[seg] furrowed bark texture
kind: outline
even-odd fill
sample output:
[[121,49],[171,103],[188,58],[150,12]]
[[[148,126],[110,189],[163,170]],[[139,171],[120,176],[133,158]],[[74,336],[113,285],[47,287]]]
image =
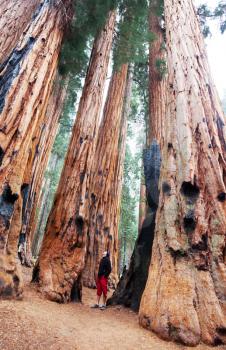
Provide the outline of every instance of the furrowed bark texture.
[[[122,277],[111,299],[107,300],[109,305],[122,304],[129,307],[135,311],[139,310],[140,301],[146,284],[151,257],[152,248],[154,236],[156,211],[158,207],[159,194],[158,185],[160,172],[161,158],[161,147],[163,136],[163,131],[162,129],[165,116],[164,115],[165,111],[164,104],[166,93],[166,86],[165,79],[160,75],[156,65],[157,60],[163,60],[165,55],[162,49],[163,43],[163,37],[162,30],[159,23],[159,19],[155,14],[158,1],[152,1],[150,11],[150,31],[155,34],[155,40],[150,44],[149,65],[149,93],[150,97],[149,112],[149,123],[147,144],[148,148],[144,150],[143,157],[145,183],[147,202],[147,211],[145,219],[139,233],[130,262],[129,270],[124,270]],[[161,108],[161,102],[163,105]]]
[[26,34],[26,28],[31,22],[33,17],[38,13],[38,7],[41,3],[41,0],[13,0],[2,0],[0,6],[0,31],[1,35],[0,42],[0,64],[2,64],[17,44],[24,32],[24,30]]
[[117,157],[117,166],[114,178],[112,184],[112,188],[115,194],[116,201],[115,206],[115,222],[113,223],[115,232],[115,241],[114,248],[112,254],[112,266],[113,272],[111,276],[111,283],[112,287],[116,288],[116,281],[118,284],[119,268],[119,251],[118,232],[120,219],[121,203],[121,199],[123,180],[124,165],[126,149],[126,139],[127,133],[128,119],[130,112],[131,108],[131,104],[133,76],[133,67],[129,64],[127,75],[127,82],[125,90],[123,113],[121,121],[120,131],[119,146],[118,144],[119,149]]
[[[43,238],[45,228],[45,224],[47,220],[49,211],[50,211],[51,207],[51,202],[49,199],[50,192],[51,188],[51,178],[49,177],[45,178],[42,184],[41,194],[40,194],[37,206],[39,209],[40,214],[39,215],[39,220],[35,222],[33,237],[32,242],[32,254],[35,258],[36,257],[38,256]],[[57,169],[58,161],[59,163],[59,158],[56,154],[52,154],[47,169],[48,171],[52,172]]]
[[71,290],[73,286],[84,267],[85,263],[86,248],[88,221],[88,197],[90,182],[90,175],[96,144],[103,95],[104,85],[106,77],[113,35],[115,19],[115,13],[111,12],[105,27],[94,42],[92,53],[83,91],[75,124],[64,167],[54,202],[52,210],[49,216],[39,259],[35,268],[33,278],[40,282],[40,286],[45,295],[52,300],[63,302],[69,301],[71,296]]
[[164,76],[164,66],[166,62],[166,52],[164,46],[163,30],[160,24],[162,19],[155,15],[155,13],[159,5],[159,0],[152,0],[150,8],[149,24],[149,28],[152,33],[154,33],[155,37],[154,41],[151,42],[149,49],[149,131],[148,136],[147,145],[150,146],[153,140],[156,140],[162,149],[163,140],[163,136],[165,113],[166,113],[164,100],[166,100],[166,80]]
[[[109,250],[112,263],[112,268],[111,281],[113,285],[118,281],[118,229],[119,207],[119,199],[121,192],[121,170],[123,161],[120,158],[120,151],[124,155],[124,148],[126,132],[126,125],[123,109],[123,104],[126,86],[128,65],[124,64],[119,71],[114,72],[111,81],[104,111],[104,115],[98,137],[98,141],[94,160],[93,162],[92,177],[90,189],[90,197],[88,243],[86,265],[83,275],[83,284],[90,287],[95,287],[99,264],[105,250]],[[131,88],[131,79],[129,82],[129,95]]]
[[5,61],[1,64],[0,71],[1,78],[0,89],[0,156],[1,160],[0,171],[0,248],[1,260],[6,262],[1,267],[1,283],[0,296],[5,297],[18,295],[22,292],[20,278],[16,266],[17,244],[22,222],[23,180],[25,176],[29,154],[32,148],[32,139],[39,121],[44,116],[55,73],[63,34],[63,27],[61,21],[62,15],[61,10],[53,6],[48,0],[41,2],[38,10],[23,34],[21,39]]
[[225,230],[226,226],[225,163],[225,120],[214,85],[211,78],[203,39],[191,0],[165,0],[165,9],[168,67],[169,73],[167,110],[165,126],[166,134],[164,145],[160,184],[161,190],[152,258],[148,279],[140,307],[140,323],[155,332],[164,339],[170,339],[190,345],[197,345],[200,341],[215,345],[225,343],[226,323],[224,314],[226,289],[225,280]]
[[64,82],[61,77],[57,76],[54,82],[54,85],[49,100],[46,112],[43,116],[43,118],[39,118],[39,121],[32,139],[32,145],[23,182],[24,191],[23,202],[24,208],[22,218],[23,225],[22,226],[22,233],[26,233],[26,261],[28,265],[30,264],[31,254],[31,244],[34,232],[33,233],[36,222],[36,214],[40,196],[42,183],[48,160],[55,138],[58,127],[58,123],[62,110],[67,88],[67,78]]

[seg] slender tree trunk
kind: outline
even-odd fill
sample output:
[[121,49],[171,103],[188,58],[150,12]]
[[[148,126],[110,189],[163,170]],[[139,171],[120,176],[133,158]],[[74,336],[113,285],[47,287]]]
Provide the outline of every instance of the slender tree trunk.
[[96,142],[102,103],[104,86],[106,77],[113,35],[115,19],[115,13],[111,12],[104,29],[95,40],[88,69],[82,96],[80,102],[78,113],[65,163],[51,213],[49,217],[39,259],[35,268],[33,276],[33,280],[39,281],[42,291],[52,300],[63,302],[69,301],[71,297],[71,291],[85,265],[86,248],[88,221],[88,196],[90,184],[91,167],[96,146]]
[[226,204],[225,175],[225,120],[214,85],[211,78],[203,39],[191,0],[165,0],[165,14],[169,77],[168,86],[168,96],[165,127],[166,131],[160,182],[161,186],[160,203],[157,215],[156,230],[152,257],[147,284],[142,299],[140,310],[140,323],[155,332],[164,339],[170,339],[190,345],[197,345],[200,341],[215,345],[225,343],[226,326],[225,313],[225,290],[226,286],[225,253]]
[[40,118],[34,135],[32,140],[33,140],[32,146],[26,170],[25,177],[23,181],[25,191],[25,187],[29,190],[25,200],[23,200],[24,212],[22,216],[23,225],[22,226],[22,233],[25,233],[26,237],[26,261],[27,265],[30,265],[31,253],[31,245],[33,232],[36,222],[36,217],[37,206],[41,192],[41,187],[44,174],[48,160],[54,141],[57,132],[59,119],[62,109],[64,100],[66,96],[67,84],[68,79],[65,81],[58,75],[55,80],[52,92],[50,96],[47,109],[43,119]]
[[44,223],[47,217],[46,218],[48,207],[48,199],[50,192],[50,184],[51,182],[49,177],[45,183],[47,187],[45,188],[43,196],[41,203],[40,212],[40,216],[39,221],[37,224],[37,230],[35,233],[34,238],[32,242],[32,255],[35,257],[37,257],[39,253],[40,248],[44,233]]
[[41,0],[1,0],[0,7],[0,31],[1,35],[0,46],[0,64],[2,64],[8,57],[13,49],[15,48],[24,32],[32,20],[32,18],[39,11],[38,6],[40,6]]
[[63,34],[62,15],[60,7],[55,7],[47,0],[42,2],[26,29],[17,45],[8,57],[2,64],[0,70],[1,74],[0,93],[0,157],[1,161],[0,172],[1,193],[0,206],[0,253],[2,277],[0,296],[4,297],[21,295],[22,290],[20,277],[16,267],[17,246],[22,220],[22,203],[23,181],[26,171],[26,166],[32,144],[32,138],[39,120],[45,112],[55,73]]
[[144,221],[135,244],[134,250],[130,262],[129,270],[124,270],[120,281],[111,299],[107,300],[109,305],[122,304],[133,309],[134,311],[138,311],[142,294],[144,290],[148,275],[148,271],[150,263],[152,247],[154,236],[156,211],[158,206],[159,193],[158,186],[160,172],[161,158],[160,150],[162,139],[162,129],[165,111],[164,107],[159,107],[160,103],[164,104],[166,93],[166,87],[165,80],[157,68],[156,62],[164,62],[164,50],[162,49],[164,42],[162,30],[160,26],[160,20],[155,13],[158,6],[158,0],[152,0],[150,10],[150,31],[155,34],[155,41],[150,44],[149,65],[149,94],[150,98],[149,111],[149,123],[147,144],[148,148],[144,150],[143,160],[144,166],[145,185],[148,207],[147,214]]
[[115,241],[114,248],[112,254],[112,262],[113,272],[111,278],[114,288],[118,281],[119,269],[118,271],[119,263],[119,249],[118,234],[120,218],[121,208],[121,200],[123,180],[124,164],[125,160],[126,148],[126,143],[127,131],[128,119],[130,114],[131,108],[132,89],[134,68],[131,64],[128,66],[127,81],[125,92],[124,101],[123,112],[120,129],[119,148],[117,160],[117,170],[115,173],[115,178],[112,183],[113,190],[116,194],[115,210],[115,220],[111,222],[113,229],[111,230],[115,230]]
[[126,234],[126,230],[124,230],[123,233],[123,269],[126,265],[126,248],[127,242],[126,238],[127,238]]
[[[90,287],[95,287],[99,263],[105,250],[109,250],[112,263],[112,280],[113,284],[117,282],[118,270],[118,227],[119,205],[119,199],[121,192],[121,172],[122,162],[120,158],[120,152],[124,152],[124,144],[126,135],[122,127],[126,128],[126,122],[123,121],[123,104],[126,86],[128,65],[124,64],[118,71],[114,72],[111,81],[104,111],[104,116],[98,137],[98,142],[94,159],[93,164],[91,185],[89,191],[90,195],[89,222],[89,230],[86,266],[83,275],[83,284]],[[123,139],[119,145],[121,131],[123,134]],[[131,89],[131,79],[130,82],[130,91]]]
[[[38,256],[41,245],[42,242],[45,229],[45,226],[48,216],[52,203],[52,201],[50,197],[51,191],[51,177],[46,177],[48,178],[45,178],[42,185],[42,189],[39,197],[39,201],[37,205],[37,208],[39,208],[39,220],[37,220],[34,228],[35,232],[34,233],[34,237],[32,241],[32,254],[36,257]],[[51,173],[53,173],[57,168],[60,160],[57,154],[52,154],[49,161],[49,166],[48,164],[47,170]]]
[[[42,186],[41,195],[40,193],[39,203],[37,204],[37,208],[41,208],[39,210],[39,219],[36,223],[35,228],[34,238],[32,241],[32,254],[36,257],[38,256],[43,238],[44,233],[45,229],[45,226],[48,216],[52,204],[52,200],[48,197],[50,197],[51,183],[51,177],[48,177],[44,179]],[[51,173],[53,173],[57,168],[60,160],[57,154],[52,154],[49,161],[49,166],[48,164],[47,170]]]

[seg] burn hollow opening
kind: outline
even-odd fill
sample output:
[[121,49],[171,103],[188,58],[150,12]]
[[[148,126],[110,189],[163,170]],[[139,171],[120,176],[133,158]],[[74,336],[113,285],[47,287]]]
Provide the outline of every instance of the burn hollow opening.
[[219,335],[226,336],[226,327],[218,327],[216,330]]
[[75,283],[73,283],[70,295],[70,298],[71,302],[77,303],[75,302],[81,302],[82,298],[82,286],[80,277],[78,277],[78,279],[73,282]]
[[202,234],[201,240],[197,243],[192,245],[192,249],[198,251],[196,250],[201,251],[206,251],[208,248],[208,237],[207,233],[203,235]]
[[223,345],[224,344],[223,340],[218,337],[215,337],[214,340],[213,345],[216,346]]
[[18,194],[12,193],[11,187],[7,184],[4,189],[2,196],[5,202],[12,204],[16,203],[15,202],[18,198],[19,197]]
[[226,193],[225,192],[221,192],[217,197],[218,201],[223,202],[226,200]]
[[78,234],[81,235],[83,234],[84,221],[82,217],[81,216],[77,216],[75,219],[75,226],[76,224]]
[[183,220],[183,226],[186,233],[190,233],[194,231],[196,227],[196,220],[194,216],[194,212],[195,211],[192,210],[188,211]]
[[171,190],[171,186],[166,182],[163,182],[162,186],[162,190],[164,194],[168,194],[169,195]]
[[190,183],[192,182],[187,182],[185,180],[182,184],[181,189],[181,194],[185,197],[192,200],[197,200],[199,196],[200,192],[200,191],[199,187],[195,184]]
[[4,156],[5,153],[1,146],[0,147],[0,165],[1,167]]
[[189,218],[185,217],[183,221],[184,228],[187,233],[193,232],[195,230],[196,224],[195,220],[193,218]]

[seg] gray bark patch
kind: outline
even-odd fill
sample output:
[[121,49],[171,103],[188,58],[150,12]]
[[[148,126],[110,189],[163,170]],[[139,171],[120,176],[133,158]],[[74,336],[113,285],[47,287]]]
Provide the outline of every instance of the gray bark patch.
[[9,91],[13,81],[18,75],[20,71],[21,64],[26,56],[32,48],[35,42],[35,38],[33,37],[29,37],[25,45],[22,49],[19,49],[15,48],[5,62],[4,61],[0,67],[0,114],[3,110],[5,105],[5,99]]
[[5,185],[2,195],[0,195],[0,215],[6,229],[8,229],[10,224],[10,220],[13,214],[14,208],[14,204],[15,202],[18,198],[18,194],[13,194],[11,189],[9,185]]
[[148,204],[150,208],[157,209],[159,200],[159,191],[158,186],[160,173],[161,161],[161,157],[160,148],[156,140],[153,140],[153,141],[149,149],[145,149],[143,152],[144,173],[145,177],[145,182],[147,194],[147,198]]

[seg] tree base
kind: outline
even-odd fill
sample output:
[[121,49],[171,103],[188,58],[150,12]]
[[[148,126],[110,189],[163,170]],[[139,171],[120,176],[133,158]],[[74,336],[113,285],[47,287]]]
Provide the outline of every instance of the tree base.
[[[46,278],[45,282],[44,284],[42,278],[40,278],[40,268],[38,263],[37,262],[33,270],[32,279],[31,283],[36,283],[39,290],[44,296],[46,299],[59,303],[77,302],[81,302],[82,300],[82,283],[81,276],[78,276],[76,280],[73,282],[68,283],[68,281],[63,287],[63,284],[57,288],[54,288],[51,278],[47,280]],[[49,272],[50,271],[45,270],[47,276]],[[51,272],[49,276],[52,276]]]
[[81,302],[82,300],[82,286],[81,277],[79,277],[74,283],[72,288],[71,291],[71,302],[77,303],[75,302]]
[[138,311],[142,295],[144,290],[148,275],[148,271],[150,263],[152,246],[154,237],[155,217],[155,212],[150,212],[147,217],[144,221],[141,232],[136,242],[133,253],[131,259],[130,265],[128,270],[124,269],[124,270],[116,289],[111,298],[107,300],[107,305],[114,305],[121,304],[132,309],[134,311]]
[[15,259],[11,254],[3,255],[5,254],[0,254],[0,299],[20,299],[22,298],[23,288],[22,278],[20,270],[20,267],[16,265]]

